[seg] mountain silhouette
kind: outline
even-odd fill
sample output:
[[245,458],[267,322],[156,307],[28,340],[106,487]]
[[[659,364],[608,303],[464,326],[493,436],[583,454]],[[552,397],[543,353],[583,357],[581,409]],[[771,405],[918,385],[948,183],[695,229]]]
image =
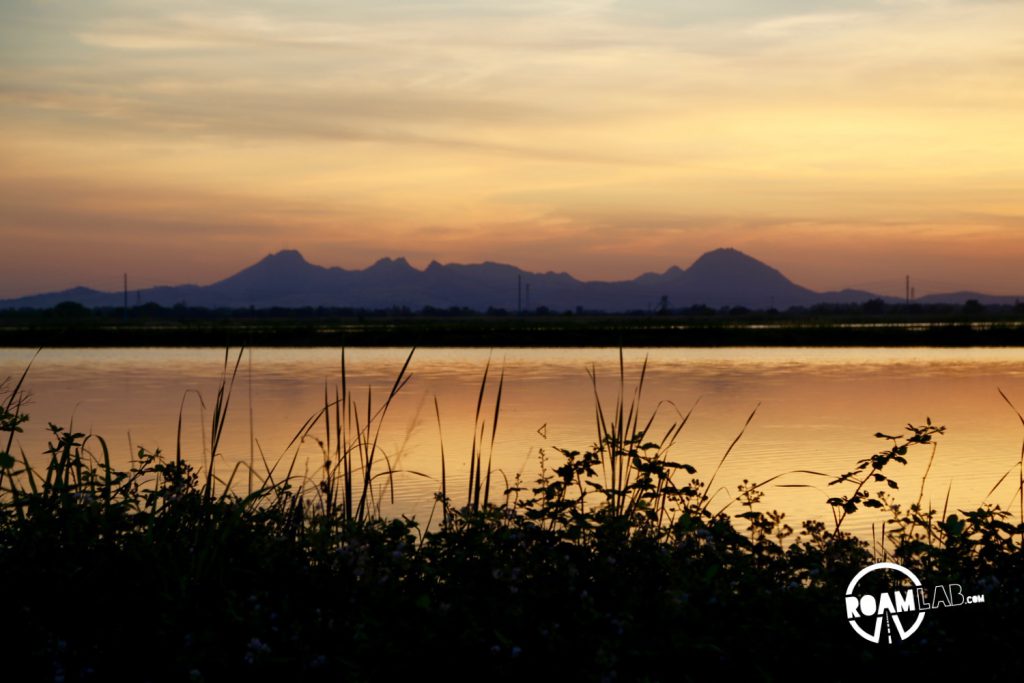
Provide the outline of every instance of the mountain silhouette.
[[[855,303],[877,298],[899,301],[860,290],[817,292],[793,283],[776,269],[734,248],[721,248],[703,254],[687,269],[674,266],[661,273],[646,273],[634,279],[622,281],[581,281],[564,272],[532,273],[510,265],[492,262],[476,264],[441,264],[433,260],[423,271],[415,268],[404,258],[383,258],[362,271],[310,264],[298,250],[281,250],[224,279],[205,286],[189,285],[156,287],[130,291],[129,302],[210,307],[300,307],[313,306],[382,309],[405,306],[411,309],[463,307],[481,311],[493,308],[515,311],[521,306],[532,310],[542,306],[554,312],[581,309],[612,312],[657,310],[664,302],[673,309],[703,304],[713,308],[741,306],[752,309],[785,308],[823,303]],[[123,292],[103,292],[84,287],[0,301],[0,308],[47,308],[68,300],[90,307],[120,307],[123,303]],[[929,295],[927,302],[975,298],[985,303],[997,298],[1012,301],[1012,297],[989,297],[973,293],[960,292],[947,296]]]

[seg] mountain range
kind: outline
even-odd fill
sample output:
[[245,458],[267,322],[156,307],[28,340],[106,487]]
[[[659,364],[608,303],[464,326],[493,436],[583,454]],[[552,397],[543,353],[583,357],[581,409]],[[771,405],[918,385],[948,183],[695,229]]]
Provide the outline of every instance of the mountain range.
[[[296,250],[284,250],[271,255],[231,276],[208,285],[162,286],[129,291],[129,303],[241,308],[298,307],[314,306],[380,309],[405,306],[411,309],[463,307],[482,311],[491,308],[532,310],[542,306],[553,311],[584,309],[617,312],[705,305],[714,308],[741,306],[753,309],[785,308],[823,303],[857,303],[877,298],[893,302],[901,301],[858,289],[817,292],[793,283],[776,269],[735,249],[725,248],[704,253],[688,268],[672,267],[661,273],[648,273],[627,281],[581,281],[564,272],[532,273],[510,265],[491,262],[476,264],[441,264],[433,260],[424,270],[415,269],[403,258],[383,258],[362,271],[312,265]],[[76,288],[0,301],[0,308],[48,308],[63,302],[75,302],[88,307],[120,307],[125,293]],[[971,291],[918,297],[917,303],[960,303],[973,298],[985,303],[1015,303],[1016,297],[989,296]]]

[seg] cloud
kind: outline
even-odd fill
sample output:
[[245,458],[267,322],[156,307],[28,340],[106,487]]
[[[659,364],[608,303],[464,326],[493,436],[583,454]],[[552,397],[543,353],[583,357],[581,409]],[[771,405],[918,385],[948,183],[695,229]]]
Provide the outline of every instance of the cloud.
[[[484,259],[505,252],[556,269],[555,259],[576,260],[557,269],[620,274],[672,252],[798,233],[797,225],[861,236],[877,247],[882,237],[862,226],[945,224],[942,240],[985,224],[1012,235],[1020,202],[1024,60],[1024,5],[1005,2],[905,2],[778,0],[680,0],[477,2],[279,0],[149,3],[97,2],[9,3],[0,10],[0,112],[6,124],[0,138],[9,219],[48,236],[96,234],[96,239],[157,240],[176,234],[236,242],[257,253],[280,235],[301,232],[312,242],[360,250],[432,254]],[[617,262],[611,253],[624,248],[631,254]]]
[[833,29],[837,26],[847,25],[866,18],[866,15],[859,13],[816,13],[787,16],[758,22],[748,29],[749,33],[756,36],[775,37],[791,37],[795,34],[811,31],[819,31],[826,28]]

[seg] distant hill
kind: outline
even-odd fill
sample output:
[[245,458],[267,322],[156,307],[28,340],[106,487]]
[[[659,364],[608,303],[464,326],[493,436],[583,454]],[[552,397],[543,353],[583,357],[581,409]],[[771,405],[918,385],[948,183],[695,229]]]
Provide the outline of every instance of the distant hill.
[[[686,269],[673,266],[662,273],[648,273],[627,281],[581,281],[565,273],[532,273],[510,265],[491,262],[464,265],[432,263],[424,270],[415,269],[403,258],[383,258],[364,270],[351,270],[310,264],[298,251],[286,250],[270,255],[230,277],[208,285],[163,286],[131,291],[129,302],[172,306],[179,303],[203,307],[298,307],[313,306],[379,309],[404,306],[410,309],[464,307],[481,311],[496,307],[508,310],[546,308],[555,311],[582,309],[609,312],[657,310],[665,301],[671,309],[700,305],[716,308],[741,306],[752,309],[786,308],[824,303],[856,303],[878,298],[890,301],[898,300],[859,290],[817,292],[795,284],[777,270],[735,249],[727,248],[707,252]],[[117,307],[123,304],[123,292],[105,292],[79,287],[67,290],[0,301],[0,308],[48,308],[67,300],[91,307]],[[975,298],[984,303],[999,299],[1013,304],[1014,298],[960,292],[955,294],[922,296],[919,302],[959,302]]]
[[959,291],[948,293],[922,296],[914,300],[915,302],[925,304],[944,303],[963,304],[971,300],[975,300],[984,305],[1013,305],[1019,302],[1023,297],[992,295],[970,291]]

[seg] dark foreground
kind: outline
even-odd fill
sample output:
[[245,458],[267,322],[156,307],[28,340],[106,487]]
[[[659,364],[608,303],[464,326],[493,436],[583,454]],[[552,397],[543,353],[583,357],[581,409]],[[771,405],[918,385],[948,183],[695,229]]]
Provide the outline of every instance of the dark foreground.
[[[909,425],[904,435],[879,435],[883,448],[831,482],[835,524],[805,522],[797,532],[760,504],[761,485],[744,484],[729,508],[689,466],[666,457],[673,433],[658,441],[628,405],[619,404],[599,422],[597,443],[584,452],[563,450],[541,480],[507,490],[497,484],[475,446],[469,483],[454,493],[443,481],[433,525],[375,516],[375,450],[370,428],[350,430],[345,400],[328,406],[324,467],[314,482],[289,476],[287,462],[249,483],[247,471],[198,473],[183,460],[141,450],[128,472],[110,468],[102,440],[55,428],[46,468],[32,472],[23,458],[0,452],[0,639],[7,657],[4,679],[62,681],[374,681],[440,678],[451,680],[670,681],[743,680],[884,680],[933,674],[984,680],[1019,678],[1024,627],[1024,528],[996,506],[941,513],[895,502],[897,468],[908,457],[925,457],[942,427]],[[854,634],[843,611],[846,586],[859,570],[883,558],[907,566],[927,585],[955,583],[986,602],[929,611],[920,630],[904,642],[872,644]],[[884,542],[871,547],[841,530],[845,517],[866,506],[887,509],[893,517]],[[23,421],[17,402],[8,400],[0,418],[0,450]],[[228,403],[214,405],[213,453]]]

